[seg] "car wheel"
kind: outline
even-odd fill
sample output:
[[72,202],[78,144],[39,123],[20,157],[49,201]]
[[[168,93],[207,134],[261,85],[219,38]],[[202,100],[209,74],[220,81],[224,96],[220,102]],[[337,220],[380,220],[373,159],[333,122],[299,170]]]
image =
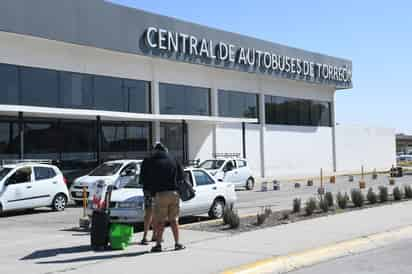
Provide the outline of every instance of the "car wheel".
[[3,214],[3,208],[1,202],[0,204],[0,216],[4,215]]
[[223,216],[224,209],[225,205],[225,203],[223,199],[216,199],[213,203],[209,211],[209,217],[216,219],[222,218]]
[[254,186],[254,180],[251,176],[246,182],[246,189],[249,190],[253,190]]
[[60,193],[56,195],[53,200],[52,205],[53,210],[58,211],[64,211],[65,208],[67,204],[67,198],[64,194]]

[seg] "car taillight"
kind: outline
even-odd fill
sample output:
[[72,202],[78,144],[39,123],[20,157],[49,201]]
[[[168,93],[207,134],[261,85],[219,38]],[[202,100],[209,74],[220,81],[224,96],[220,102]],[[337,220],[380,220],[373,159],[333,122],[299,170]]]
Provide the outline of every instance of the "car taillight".
[[66,185],[68,185],[68,181],[67,178],[63,177],[63,180]]

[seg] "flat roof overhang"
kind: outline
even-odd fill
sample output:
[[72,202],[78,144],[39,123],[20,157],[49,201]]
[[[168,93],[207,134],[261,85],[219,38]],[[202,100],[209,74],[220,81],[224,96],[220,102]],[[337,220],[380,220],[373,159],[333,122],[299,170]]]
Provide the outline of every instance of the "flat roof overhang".
[[178,122],[184,121],[191,122],[189,121],[200,122],[211,124],[238,123],[257,123],[259,119],[247,118],[232,118],[212,116],[184,115],[155,114],[145,113],[132,113],[83,109],[60,108],[42,107],[31,106],[11,105],[0,105],[0,115],[5,116],[16,116],[21,112],[23,115],[35,118],[75,119],[88,120],[95,120],[99,116],[102,121],[126,121],[130,122],[147,121]]

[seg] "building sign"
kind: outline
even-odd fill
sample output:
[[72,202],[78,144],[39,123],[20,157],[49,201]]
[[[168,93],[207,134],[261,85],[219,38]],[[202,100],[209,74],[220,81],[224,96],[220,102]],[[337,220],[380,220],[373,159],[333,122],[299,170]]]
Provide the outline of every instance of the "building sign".
[[262,69],[269,72],[286,73],[291,78],[299,78],[322,81],[327,80],[345,84],[350,84],[352,79],[352,73],[351,68],[344,66],[338,66],[316,62],[297,56],[289,56],[253,48],[247,48],[220,41],[213,41],[183,33],[169,31],[161,28],[149,27],[145,32],[144,37],[145,43],[149,48],[172,53],[179,53],[200,58],[211,61],[229,62],[235,65],[245,66],[254,69]]

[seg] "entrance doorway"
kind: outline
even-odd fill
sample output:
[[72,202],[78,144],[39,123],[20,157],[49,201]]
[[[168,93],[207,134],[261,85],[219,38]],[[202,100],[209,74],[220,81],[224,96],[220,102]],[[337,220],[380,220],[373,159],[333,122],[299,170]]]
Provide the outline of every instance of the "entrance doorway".
[[164,144],[168,148],[169,152],[178,160],[182,163],[186,163],[188,159],[187,153],[188,149],[188,135],[187,126],[185,122],[180,123],[160,123],[160,142]]

